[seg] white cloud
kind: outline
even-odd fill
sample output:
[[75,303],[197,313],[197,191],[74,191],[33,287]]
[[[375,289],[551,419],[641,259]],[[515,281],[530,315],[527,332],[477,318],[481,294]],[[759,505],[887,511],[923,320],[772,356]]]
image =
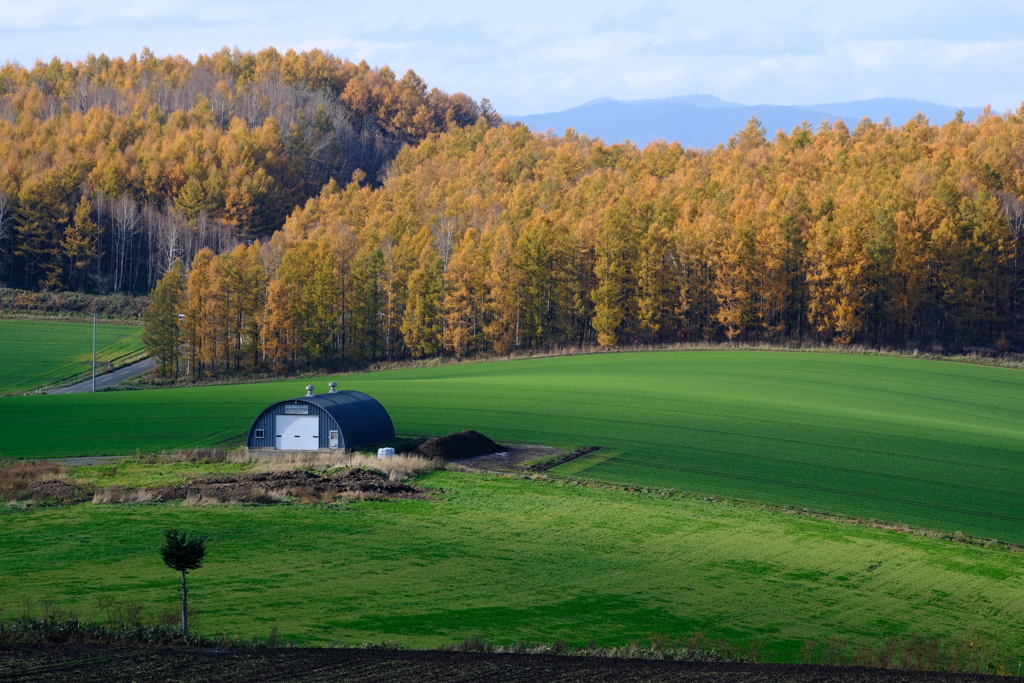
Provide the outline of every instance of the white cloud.
[[887,70],[905,54],[908,46],[905,42],[891,41],[862,41],[846,43],[845,48],[851,65],[855,70],[873,72],[877,73]]
[[61,0],[28,3],[0,0],[0,57],[30,63],[36,58],[80,59],[90,52],[127,55],[149,45],[157,54],[196,54],[236,45],[244,49],[322,47],[350,59],[390,65],[399,73],[412,67],[432,85],[491,99],[502,111],[519,114],[560,109],[602,96],[630,99],[661,97],[699,91],[746,103],[814,103],[885,95],[913,97],[957,105],[992,104],[998,108],[1015,107],[1024,94],[1016,85],[1024,64],[1024,7],[1016,0],[976,0],[969,4],[951,0],[863,0],[853,12],[850,7],[804,0],[759,3],[751,0],[614,2],[523,0],[514,4],[394,2],[234,1],[146,3],[105,0],[84,4]]

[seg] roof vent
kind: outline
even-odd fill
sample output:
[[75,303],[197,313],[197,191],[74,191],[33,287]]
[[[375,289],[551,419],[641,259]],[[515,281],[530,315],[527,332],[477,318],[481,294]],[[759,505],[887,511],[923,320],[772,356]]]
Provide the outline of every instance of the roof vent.
[[314,389],[314,385],[307,385],[306,388],[307,392],[306,397],[313,397],[314,395],[313,391]]
[[332,394],[337,393],[336,386],[337,388],[337,382],[333,381],[332,380],[329,384],[330,389],[328,393]]

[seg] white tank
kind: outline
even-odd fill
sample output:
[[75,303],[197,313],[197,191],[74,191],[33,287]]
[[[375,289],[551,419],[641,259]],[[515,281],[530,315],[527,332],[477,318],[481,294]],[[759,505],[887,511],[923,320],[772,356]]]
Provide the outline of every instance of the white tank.
[[377,453],[377,457],[382,459],[385,458],[390,458],[395,456],[395,449],[388,447],[386,448],[379,448]]

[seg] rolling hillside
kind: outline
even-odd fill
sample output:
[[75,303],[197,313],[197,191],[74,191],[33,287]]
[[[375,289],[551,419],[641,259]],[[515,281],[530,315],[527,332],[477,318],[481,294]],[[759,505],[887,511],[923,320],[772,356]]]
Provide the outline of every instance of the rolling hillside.
[[[23,392],[73,379],[91,371],[93,323],[43,320],[0,319],[0,394]],[[102,365],[109,363],[121,364],[144,356],[141,338],[143,329],[141,325],[101,324],[97,326],[97,362]]]
[[[675,488],[831,511],[1024,542],[1024,424],[1024,373],[1009,369],[882,356],[771,352],[697,351],[607,354],[407,369],[340,377],[340,388],[362,390],[379,399],[391,413],[400,434],[435,435],[472,427],[500,441],[603,447],[592,458],[564,465],[568,473],[623,483]],[[75,396],[10,397],[0,402],[0,414],[10,426],[0,437],[0,453],[16,458],[149,451],[186,446],[240,444],[253,418],[270,402],[302,394],[306,380],[258,384]],[[325,391],[326,378],[313,382]]]
[[[1024,641],[1024,577],[1019,554],[745,506],[707,502],[700,497],[679,497],[458,472],[434,472],[414,481],[433,490],[429,499],[313,504],[186,506],[173,503],[48,507],[5,515],[0,541],[0,590],[11,610],[43,601],[84,616],[101,613],[100,604],[138,604],[147,620],[165,611],[173,620],[180,578],[162,564],[157,548],[166,528],[186,528],[207,534],[209,553],[203,568],[188,575],[192,627],[203,633],[266,637],[275,627],[282,638],[312,644],[395,641],[409,647],[435,647],[474,636],[503,644],[564,639],[572,646],[618,646],[659,636],[688,640],[695,633],[765,644],[757,660],[803,661],[808,643],[823,651],[831,637],[884,649],[887,638],[934,637],[1001,649],[1003,663],[1014,666]],[[124,482],[124,467],[90,467],[93,482]]]

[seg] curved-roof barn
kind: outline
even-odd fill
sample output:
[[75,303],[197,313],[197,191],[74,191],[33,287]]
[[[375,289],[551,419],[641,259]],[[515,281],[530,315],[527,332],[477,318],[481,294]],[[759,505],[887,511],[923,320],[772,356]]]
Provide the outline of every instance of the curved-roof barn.
[[329,393],[314,395],[310,386],[307,396],[278,402],[266,408],[254,421],[249,431],[247,446],[254,449],[265,448],[283,450],[353,449],[394,439],[394,429],[390,416],[380,403],[365,393],[354,391],[335,391],[333,382]]

